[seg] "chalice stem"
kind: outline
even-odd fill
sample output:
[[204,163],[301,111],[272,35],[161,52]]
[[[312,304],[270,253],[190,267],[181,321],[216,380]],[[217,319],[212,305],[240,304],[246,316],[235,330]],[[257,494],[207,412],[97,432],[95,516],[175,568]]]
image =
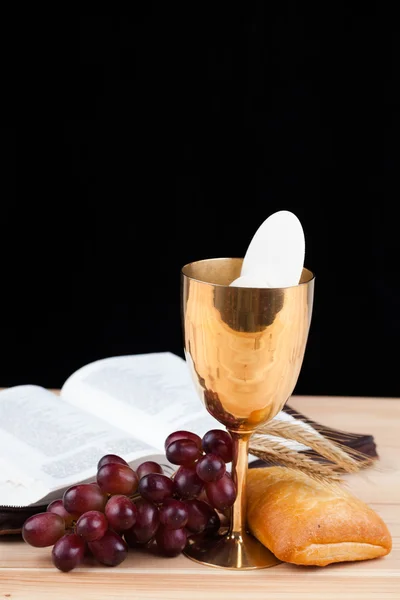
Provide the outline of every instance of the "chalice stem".
[[242,537],[246,530],[246,514],[247,500],[246,485],[248,462],[248,450],[251,433],[242,433],[230,431],[232,439],[233,445],[232,472],[232,477],[237,489],[237,496],[231,511],[231,520],[230,529],[228,535],[237,539]]

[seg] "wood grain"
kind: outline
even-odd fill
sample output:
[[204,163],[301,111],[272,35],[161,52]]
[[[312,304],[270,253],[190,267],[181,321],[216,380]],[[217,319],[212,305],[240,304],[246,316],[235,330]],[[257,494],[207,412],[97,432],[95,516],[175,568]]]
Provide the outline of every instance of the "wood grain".
[[117,568],[104,568],[91,561],[67,575],[59,572],[52,566],[49,549],[33,549],[19,539],[10,537],[0,541],[0,598],[40,600],[121,599],[148,599],[181,600],[240,599],[250,597],[255,599],[340,600],[346,599],[359,600],[400,600],[400,399],[320,397],[296,397],[290,400],[293,407],[324,424],[354,432],[373,434],[376,440],[380,459],[376,467],[345,478],[349,489],[379,513],[386,522],[393,537],[393,550],[387,557],[370,561],[340,564],[322,568],[301,567],[285,564],[269,569],[245,572],[235,572],[203,567],[181,556],[173,559],[160,558],[132,551],[125,562]]

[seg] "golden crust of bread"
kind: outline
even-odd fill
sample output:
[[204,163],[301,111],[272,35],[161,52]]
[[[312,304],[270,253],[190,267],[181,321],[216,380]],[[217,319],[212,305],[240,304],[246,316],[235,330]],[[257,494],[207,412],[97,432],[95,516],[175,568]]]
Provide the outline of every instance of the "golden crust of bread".
[[300,472],[281,467],[249,469],[247,489],[248,498],[247,519],[250,531],[281,560],[295,564],[324,566],[336,562],[366,560],[386,555],[390,552],[392,545],[391,535],[386,525],[375,511],[344,489],[338,486],[324,485]]

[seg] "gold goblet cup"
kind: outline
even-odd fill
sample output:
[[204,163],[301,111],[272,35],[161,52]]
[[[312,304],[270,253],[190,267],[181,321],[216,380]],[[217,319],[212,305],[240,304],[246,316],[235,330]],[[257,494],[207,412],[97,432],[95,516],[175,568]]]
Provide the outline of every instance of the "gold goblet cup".
[[312,315],[314,274],[304,268],[299,285],[286,288],[242,288],[228,285],[240,275],[242,262],[241,258],[218,258],[194,262],[182,267],[182,316],[185,356],[200,397],[209,413],[230,431],[233,442],[232,476],[237,488],[237,496],[231,511],[230,527],[226,534],[215,539],[198,541],[189,544],[184,553],[192,559],[207,565],[231,569],[253,569],[270,567],[281,562],[246,530],[246,482],[249,440],[256,428],[274,417],[283,407],[294,389],[301,369]]

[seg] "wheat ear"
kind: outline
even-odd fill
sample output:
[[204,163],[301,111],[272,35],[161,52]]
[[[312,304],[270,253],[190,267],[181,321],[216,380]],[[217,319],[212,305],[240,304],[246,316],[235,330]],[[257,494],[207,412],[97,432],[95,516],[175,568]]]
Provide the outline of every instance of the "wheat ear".
[[[358,451],[339,444],[328,439],[319,433],[314,431],[299,424],[283,422],[277,420],[273,420],[259,428],[256,432],[258,438],[264,435],[274,436],[298,442],[310,448],[332,463],[336,469],[349,473],[354,473],[359,471],[366,466],[371,465],[374,460]],[[265,440],[266,445],[269,444],[269,440]]]
[[258,435],[251,439],[249,449],[250,453],[260,459],[270,464],[288,467],[300,471],[322,483],[337,483],[341,481],[340,475],[332,465],[319,463],[303,454],[291,449],[279,442],[273,442],[269,440],[260,441]]

